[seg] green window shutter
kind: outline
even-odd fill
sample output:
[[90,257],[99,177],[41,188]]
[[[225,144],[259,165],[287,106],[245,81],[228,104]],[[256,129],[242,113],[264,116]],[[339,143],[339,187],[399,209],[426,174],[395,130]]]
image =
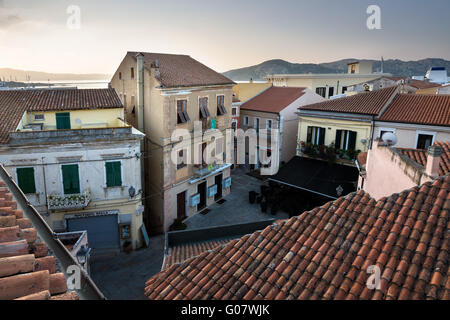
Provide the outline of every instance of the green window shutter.
[[71,129],[70,117],[70,113],[56,113],[56,125],[57,129]]
[[29,194],[36,193],[35,179],[34,174],[34,168],[17,168],[17,175],[18,185],[24,194]]
[[62,168],[63,182],[64,190],[64,194],[80,194],[80,185],[79,180],[78,165],[76,164],[74,165],[63,165]]
[[115,162],[107,162],[105,163],[106,169],[106,181],[107,187],[113,187],[122,186],[121,169],[121,164],[120,160]]

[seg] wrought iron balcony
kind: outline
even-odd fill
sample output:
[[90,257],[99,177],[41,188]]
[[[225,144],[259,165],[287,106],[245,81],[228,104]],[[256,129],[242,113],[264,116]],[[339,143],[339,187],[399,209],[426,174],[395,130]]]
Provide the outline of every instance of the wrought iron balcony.
[[84,193],[78,194],[69,195],[51,194],[47,196],[48,206],[49,210],[62,210],[77,209],[81,209],[87,207],[91,199],[91,195],[89,191],[85,191]]

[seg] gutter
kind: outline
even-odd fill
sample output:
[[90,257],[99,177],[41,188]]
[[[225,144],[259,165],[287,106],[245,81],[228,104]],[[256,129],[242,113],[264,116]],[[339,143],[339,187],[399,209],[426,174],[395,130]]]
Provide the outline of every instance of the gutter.
[[16,201],[21,208],[23,212],[24,217],[29,219],[33,226],[37,231],[39,238],[43,240],[62,265],[62,271],[67,279],[72,274],[67,274],[67,267],[76,265],[80,270],[81,282],[81,288],[75,290],[81,300],[107,300],[81,265],[76,260],[58,238],[56,233],[52,231],[48,225],[37,211],[31,204],[12,178],[0,163],[0,177],[5,183],[14,197]]

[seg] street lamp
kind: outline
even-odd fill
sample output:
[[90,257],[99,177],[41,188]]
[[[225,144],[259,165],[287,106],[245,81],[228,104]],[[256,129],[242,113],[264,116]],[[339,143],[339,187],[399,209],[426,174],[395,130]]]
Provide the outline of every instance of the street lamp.
[[87,249],[83,244],[78,252],[77,251],[76,257],[79,263],[83,266],[84,266],[86,262],[89,255],[91,249],[89,248]]

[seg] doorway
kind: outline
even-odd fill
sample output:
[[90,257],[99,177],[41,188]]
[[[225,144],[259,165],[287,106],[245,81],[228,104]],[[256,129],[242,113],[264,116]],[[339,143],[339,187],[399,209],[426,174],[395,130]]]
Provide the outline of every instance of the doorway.
[[179,221],[183,221],[186,217],[186,192],[182,192],[177,195],[177,217]]
[[197,207],[197,211],[199,211],[203,210],[206,206],[206,202],[207,196],[206,191],[207,193],[207,183],[206,181],[198,185],[198,193],[200,196],[200,201]]
[[222,180],[223,182],[223,174],[221,174],[215,177],[215,183],[217,186],[217,192],[215,196],[215,201],[217,201],[221,199],[223,195]]

